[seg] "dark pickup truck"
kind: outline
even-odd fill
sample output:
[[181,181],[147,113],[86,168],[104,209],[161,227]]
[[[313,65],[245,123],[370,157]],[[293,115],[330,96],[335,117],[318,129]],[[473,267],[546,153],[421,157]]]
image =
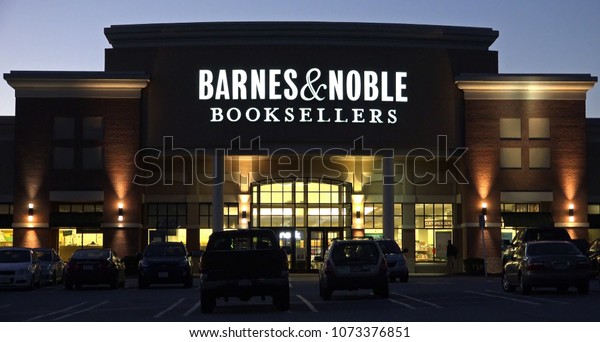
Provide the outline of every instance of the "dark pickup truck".
[[277,309],[284,311],[289,310],[289,278],[287,252],[280,247],[274,231],[265,229],[245,229],[232,231],[215,232],[210,236],[207,247],[200,260],[201,294],[201,312],[209,313],[214,310],[217,298],[223,298],[236,297],[243,301],[249,300],[253,296],[271,296]]

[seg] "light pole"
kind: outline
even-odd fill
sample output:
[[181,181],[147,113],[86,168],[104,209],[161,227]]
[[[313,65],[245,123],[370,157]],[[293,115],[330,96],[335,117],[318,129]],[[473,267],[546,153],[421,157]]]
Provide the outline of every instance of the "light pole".
[[483,264],[484,276],[488,277],[487,276],[487,261],[486,254],[485,233],[484,235],[486,221],[487,217],[487,203],[483,202],[481,209],[481,213],[479,216],[479,223],[481,230],[482,245],[483,251]]

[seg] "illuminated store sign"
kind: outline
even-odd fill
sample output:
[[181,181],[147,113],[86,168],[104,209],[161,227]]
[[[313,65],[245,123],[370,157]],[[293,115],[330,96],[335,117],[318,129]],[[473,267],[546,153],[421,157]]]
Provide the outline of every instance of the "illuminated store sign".
[[[215,71],[204,69],[199,69],[199,101],[255,101],[259,100],[276,101],[292,101],[321,102],[346,101],[346,107],[353,102],[408,103],[408,97],[403,93],[407,87],[405,82],[407,72],[390,72],[329,70],[324,73],[319,68],[311,68],[301,79],[296,69],[253,69],[249,70],[235,69],[230,70],[222,69]],[[362,108],[286,107],[245,107],[210,107],[210,122],[236,122],[240,121],[257,122],[289,122],[350,123],[384,123],[393,124],[397,122],[397,109]]]

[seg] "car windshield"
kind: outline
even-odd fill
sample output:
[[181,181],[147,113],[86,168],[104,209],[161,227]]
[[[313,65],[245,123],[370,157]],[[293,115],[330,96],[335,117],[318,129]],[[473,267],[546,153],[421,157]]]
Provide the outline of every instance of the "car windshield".
[[40,261],[52,261],[52,252],[49,250],[35,250],[37,257]]
[[4,251],[0,251],[0,263],[15,263],[30,262],[31,260],[31,256],[29,251],[25,250],[6,250]]
[[378,260],[379,254],[377,247],[371,243],[352,243],[348,244],[341,244],[335,247],[333,251],[333,260],[336,265],[346,265],[359,263],[370,264],[376,264]]
[[181,257],[186,255],[183,245],[177,244],[150,244],[147,248],[145,252],[145,257]]
[[107,250],[81,250],[77,251],[73,254],[72,259],[108,259],[110,256],[110,252]]
[[529,256],[552,255],[576,255],[580,254],[579,250],[573,245],[568,243],[543,243],[541,244],[535,244],[527,246],[527,253]]
[[381,240],[383,241],[378,241],[378,243],[384,254],[389,254],[393,253],[397,254],[402,252],[401,251],[398,245],[395,241],[391,240]]

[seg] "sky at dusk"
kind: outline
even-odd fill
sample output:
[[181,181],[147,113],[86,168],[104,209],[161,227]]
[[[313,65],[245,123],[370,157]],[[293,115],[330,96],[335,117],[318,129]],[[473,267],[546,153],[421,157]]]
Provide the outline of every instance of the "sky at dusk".
[[[500,36],[490,49],[499,51],[499,72],[504,73],[580,73],[600,76],[600,0],[504,0],[500,1],[476,0],[334,0],[330,1],[322,0],[221,0],[217,1],[197,0],[141,1],[119,0],[87,1],[0,0],[0,73],[4,74],[14,70],[56,70],[101,71],[104,67],[104,49],[110,47],[102,30],[111,25],[153,23],[239,21],[314,21],[398,23],[485,27],[500,31]],[[15,111],[14,90],[2,79],[0,83],[0,115],[13,115]],[[600,85],[596,85],[588,94],[587,117],[600,117]]]

